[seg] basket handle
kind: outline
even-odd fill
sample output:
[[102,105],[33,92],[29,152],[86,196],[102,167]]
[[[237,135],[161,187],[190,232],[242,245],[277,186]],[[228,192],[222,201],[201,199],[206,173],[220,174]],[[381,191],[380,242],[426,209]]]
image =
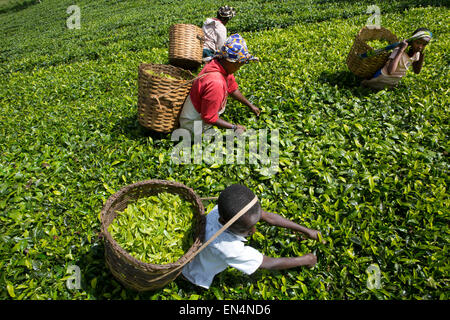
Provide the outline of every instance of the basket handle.
[[[255,194],[255,197],[231,219],[224,225],[195,252],[192,256],[177,267],[174,269],[156,278],[152,279],[152,281],[160,280],[161,279],[169,274],[170,274],[182,268],[188,263],[190,262],[204,249],[222,233],[232,224],[251,208],[258,200],[257,196]],[[201,199],[205,199],[207,198],[203,198]]]

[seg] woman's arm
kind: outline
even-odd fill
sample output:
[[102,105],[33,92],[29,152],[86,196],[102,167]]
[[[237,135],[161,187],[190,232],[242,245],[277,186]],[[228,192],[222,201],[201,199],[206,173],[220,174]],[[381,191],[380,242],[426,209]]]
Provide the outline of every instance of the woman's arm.
[[216,122],[212,124],[220,128],[231,129],[233,126],[234,125],[220,118],[218,118]]
[[[231,129],[233,128],[233,124],[230,123],[220,118],[218,118],[216,122],[212,124],[220,128]],[[243,126],[239,124],[236,124],[235,132],[240,134],[241,133],[247,130],[246,129],[244,126]]]
[[387,68],[387,73],[390,75],[395,72],[395,71],[397,68],[403,53],[404,53],[405,49],[407,48],[408,44],[406,41],[402,41],[402,44],[400,45],[396,55],[394,58],[389,60],[389,64]]
[[260,114],[260,110],[244,97],[242,93],[241,93],[239,89],[237,89],[231,93],[230,96],[234,99],[249,107],[254,114],[258,115]]
[[414,73],[417,74],[419,74],[422,68],[424,59],[424,53],[422,52],[420,52],[420,56],[418,61],[417,61],[412,64]]

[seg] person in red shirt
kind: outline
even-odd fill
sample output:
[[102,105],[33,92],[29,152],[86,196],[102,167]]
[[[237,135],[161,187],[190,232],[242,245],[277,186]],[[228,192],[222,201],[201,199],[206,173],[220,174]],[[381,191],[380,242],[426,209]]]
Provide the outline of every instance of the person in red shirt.
[[232,129],[239,133],[245,132],[246,128],[239,124],[232,124],[219,117],[224,112],[228,95],[234,99],[249,107],[254,114],[259,115],[261,111],[244,97],[240,91],[234,75],[243,65],[253,61],[258,61],[258,59],[249,53],[244,39],[238,34],[234,34],[227,39],[220,51],[211,62],[205,65],[194,82],[183,106],[180,116],[180,127],[188,130],[194,133],[194,122],[199,121],[202,125],[202,132],[213,126],[228,129]]

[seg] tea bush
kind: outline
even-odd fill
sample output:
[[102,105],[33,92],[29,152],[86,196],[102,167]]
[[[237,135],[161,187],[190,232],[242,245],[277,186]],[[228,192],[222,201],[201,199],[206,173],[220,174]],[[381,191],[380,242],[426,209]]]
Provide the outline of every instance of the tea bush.
[[[0,150],[2,158],[0,165],[0,299],[448,299],[448,222],[449,214],[448,177],[449,129],[448,8],[439,1],[379,1],[383,25],[404,39],[418,27],[425,26],[434,32],[434,39],[427,49],[424,67],[420,74],[409,73],[397,90],[374,92],[359,87],[358,79],[347,70],[345,60],[356,34],[370,16],[365,11],[372,1],[228,1],[239,13],[230,23],[228,31],[242,33],[252,53],[261,58],[261,63],[245,65],[237,74],[240,90],[263,111],[258,119],[236,102],[229,101],[224,118],[252,129],[280,130],[279,171],[272,176],[266,176],[260,166],[251,164],[174,164],[169,155],[175,144],[168,135],[150,133],[137,123],[137,69],[140,62],[168,64],[168,27],[174,23],[201,24],[205,17],[215,14],[216,2],[190,0],[140,1],[103,1],[77,1],[81,11],[81,28],[71,30],[66,27],[68,1],[44,1],[21,10],[7,9],[0,14],[2,38],[0,92]],[[206,291],[180,279],[155,292],[137,293],[119,285],[105,266],[98,214],[109,196],[128,184],[152,178],[178,181],[192,188],[201,196],[216,196],[230,183],[244,183],[258,195],[264,207],[305,225],[322,231],[326,244],[304,239],[288,231],[261,224],[249,243],[266,255],[292,256],[314,251],[319,258],[315,268],[272,272],[260,270],[248,277],[230,268],[216,277],[210,290]],[[81,290],[71,290],[66,287],[69,265],[79,265],[82,277]],[[377,264],[381,272],[381,288],[369,289],[367,267]]]

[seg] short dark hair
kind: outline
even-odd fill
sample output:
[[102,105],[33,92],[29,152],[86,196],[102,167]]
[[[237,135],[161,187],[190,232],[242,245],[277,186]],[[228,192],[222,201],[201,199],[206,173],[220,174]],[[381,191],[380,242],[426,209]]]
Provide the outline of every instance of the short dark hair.
[[[239,184],[233,184],[221,192],[218,199],[218,208],[219,214],[225,223],[229,221],[232,218],[242,209],[254,199],[255,195],[250,189],[243,185]],[[254,225],[259,219],[261,211],[261,206],[258,200],[246,213],[230,226],[230,229],[239,230],[248,228]]]

